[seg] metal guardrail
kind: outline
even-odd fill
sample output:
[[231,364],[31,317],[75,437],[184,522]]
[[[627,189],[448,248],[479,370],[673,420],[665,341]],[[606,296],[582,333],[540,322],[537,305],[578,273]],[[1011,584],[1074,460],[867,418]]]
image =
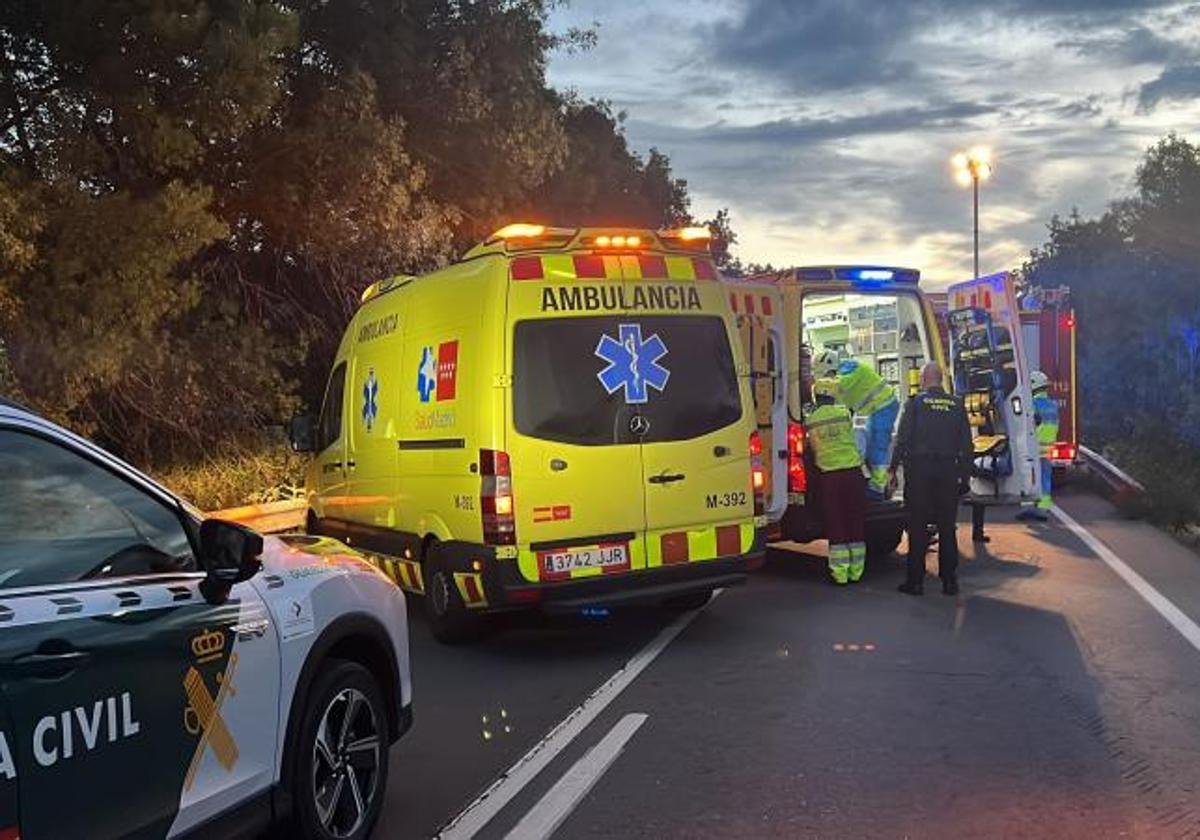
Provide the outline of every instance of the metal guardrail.
[[284,501],[236,507],[207,513],[209,517],[233,521],[247,526],[261,533],[277,533],[300,530],[305,522],[307,503],[303,498]]
[[1145,493],[1145,487],[1139,482],[1095,451],[1080,445],[1079,450],[1080,457],[1089,473],[1105,485],[1117,500],[1130,500],[1140,496]]

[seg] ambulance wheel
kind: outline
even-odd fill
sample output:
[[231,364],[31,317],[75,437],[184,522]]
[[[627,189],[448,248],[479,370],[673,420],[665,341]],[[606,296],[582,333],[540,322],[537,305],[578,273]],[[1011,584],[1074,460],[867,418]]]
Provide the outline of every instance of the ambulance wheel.
[[868,526],[865,536],[866,548],[868,556],[875,558],[889,556],[897,550],[903,537],[904,527],[899,524]]
[[684,612],[699,609],[705,606],[711,600],[711,590],[703,590],[696,592],[691,592],[665,599],[662,603],[666,609]]
[[483,620],[481,616],[470,611],[463,601],[449,569],[442,557],[439,544],[435,542],[427,546],[423,568],[425,587],[425,611],[434,637],[443,644],[457,644],[473,640],[481,634],[483,627]]
[[332,658],[315,680],[300,723],[294,779],[292,784],[294,835],[315,840],[363,840],[370,835],[380,815],[387,785],[389,747],[387,713],[383,693],[371,672],[356,662]]

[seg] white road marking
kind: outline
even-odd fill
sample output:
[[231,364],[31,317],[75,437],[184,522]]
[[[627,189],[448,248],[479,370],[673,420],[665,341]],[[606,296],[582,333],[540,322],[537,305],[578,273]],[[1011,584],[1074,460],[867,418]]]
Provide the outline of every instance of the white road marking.
[[1077,521],[1056,505],[1051,509],[1055,516],[1078,537],[1136,592],[1185,638],[1195,649],[1200,650],[1200,627],[1191,619],[1122,560],[1115,553]]
[[626,744],[649,716],[640,712],[626,715],[552,787],[506,836],[506,840],[547,840],[573,811],[623,750]]
[[[482,793],[439,832],[437,837],[443,840],[465,840],[472,837],[496,815],[601,713],[703,610],[694,610],[682,615],[668,626],[561,721],[523,756],[503,773]],[[714,600],[722,590],[713,592]]]

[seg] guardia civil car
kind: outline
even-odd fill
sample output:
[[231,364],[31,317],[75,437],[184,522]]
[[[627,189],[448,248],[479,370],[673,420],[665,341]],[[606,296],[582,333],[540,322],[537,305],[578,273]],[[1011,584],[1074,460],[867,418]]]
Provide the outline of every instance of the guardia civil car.
[[0,400],[0,838],[222,837],[259,831],[271,822],[289,822],[288,837],[364,838],[380,813],[388,772],[388,747],[410,728],[411,700],[405,601],[401,592],[369,563],[334,539],[300,536],[264,537],[235,524],[207,519],[145,476],[99,448],[11,403]]

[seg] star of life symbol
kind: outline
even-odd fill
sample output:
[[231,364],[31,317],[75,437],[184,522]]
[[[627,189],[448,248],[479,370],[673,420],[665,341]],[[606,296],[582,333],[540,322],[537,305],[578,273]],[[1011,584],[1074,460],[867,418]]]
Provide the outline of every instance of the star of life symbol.
[[362,418],[368,432],[372,429],[375,420],[378,414],[378,405],[377,400],[379,385],[374,369],[372,367],[363,386],[362,395],[363,399]]
[[418,371],[418,378],[417,387],[421,402],[430,402],[437,385],[438,366],[436,353],[432,346],[427,346],[423,348]]
[[619,324],[617,340],[606,334],[601,337],[594,354],[609,364],[596,375],[607,392],[612,395],[619,389],[624,389],[624,399],[627,404],[643,404],[648,401],[650,387],[662,393],[671,373],[658,362],[669,351],[657,332],[643,341],[640,324]]

